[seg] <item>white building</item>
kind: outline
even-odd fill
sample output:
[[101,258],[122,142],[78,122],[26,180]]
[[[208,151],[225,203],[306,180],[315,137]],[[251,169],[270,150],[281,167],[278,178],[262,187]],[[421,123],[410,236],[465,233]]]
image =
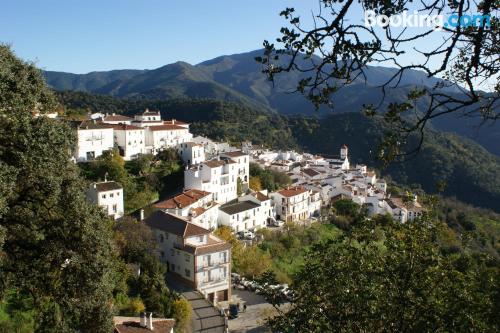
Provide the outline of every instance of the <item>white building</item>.
[[155,204],[154,208],[173,214],[184,217],[190,222],[209,230],[213,230],[217,228],[219,207],[219,204],[214,201],[212,193],[194,189],[189,189],[180,194],[166,200],[161,201]]
[[237,178],[238,176],[237,163],[230,159],[224,160],[216,160],[206,161],[185,170],[184,175],[184,189],[197,189],[199,190],[213,193],[214,200],[219,203],[225,203],[234,199],[237,198]]
[[269,223],[271,218],[274,218],[274,210],[272,206],[271,200],[264,192],[256,192],[244,196],[222,205],[219,209],[219,225],[224,225],[229,227],[236,232],[251,230],[257,230],[266,227]]
[[321,204],[319,193],[318,192],[314,198],[313,208],[310,208],[311,198],[310,198],[312,191],[302,186],[298,186],[294,187],[290,187],[277,192],[271,193],[270,195],[273,201],[278,219],[288,222],[294,222],[306,219],[313,215],[314,211],[316,208],[316,201],[319,200],[319,207]]
[[118,183],[113,181],[107,181],[101,182],[92,183],[87,191],[87,197],[89,201],[103,208],[106,214],[116,219],[121,218],[124,214],[124,207],[123,190],[122,186]]
[[200,144],[192,142],[186,142],[180,144],[178,149],[181,157],[184,163],[188,165],[198,164],[205,161],[205,151],[204,147]]
[[221,154],[221,158],[228,158],[236,162],[237,174],[243,185],[243,190],[248,189],[249,175],[249,155],[244,153],[241,151],[235,151],[231,152],[226,152]]
[[183,143],[188,142],[192,140],[192,135],[189,131],[189,129],[184,126],[174,124],[170,124],[166,122],[165,124],[159,125],[147,126],[146,137],[146,145],[149,151],[154,154],[157,154],[158,152],[167,148],[175,148],[179,145]]
[[402,198],[396,197],[391,198],[387,199],[387,204],[391,209],[391,213],[394,219],[399,221],[402,223],[415,220],[417,218],[422,216],[424,210],[417,200],[416,195],[413,199],[405,203]]
[[123,156],[124,160],[130,160],[135,159],[141,154],[146,153],[145,130],[143,127],[133,125],[121,124],[111,125],[113,127],[115,144],[118,146],[121,156]]
[[132,122],[133,120],[134,119],[129,117],[121,115],[117,115],[114,113],[110,114],[112,115],[107,114],[102,117],[102,122],[108,124],[125,124],[130,125]]
[[114,146],[113,129],[108,125],[100,123],[91,120],[89,121],[84,121],[76,123],[77,133],[77,146],[74,155],[77,162],[84,162],[93,160],[102,155],[104,151],[112,150]]
[[181,217],[161,211],[155,211],[144,221],[152,230],[158,245],[158,257],[171,273],[175,274],[185,283],[203,293],[205,297],[215,304],[219,301],[229,300],[231,296],[230,266],[231,260],[231,245],[212,235],[210,231],[192,223]]

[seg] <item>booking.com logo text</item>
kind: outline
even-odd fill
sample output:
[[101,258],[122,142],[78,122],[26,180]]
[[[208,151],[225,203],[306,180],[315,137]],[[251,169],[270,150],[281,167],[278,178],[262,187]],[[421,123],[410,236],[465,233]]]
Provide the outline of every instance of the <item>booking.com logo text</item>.
[[364,18],[366,27],[375,27],[373,26],[385,27],[389,26],[393,28],[397,28],[399,27],[432,28],[439,30],[444,28],[469,27],[471,26],[478,27],[490,28],[490,15],[479,15],[481,14],[471,15],[463,14],[460,18],[458,14],[453,14],[445,18],[443,15],[434,15],[422,14],[416,11],[411,14],[405,11],[398,15],[391,15],[390,17],[385,15],[378,15],[374,10],[366,10]]

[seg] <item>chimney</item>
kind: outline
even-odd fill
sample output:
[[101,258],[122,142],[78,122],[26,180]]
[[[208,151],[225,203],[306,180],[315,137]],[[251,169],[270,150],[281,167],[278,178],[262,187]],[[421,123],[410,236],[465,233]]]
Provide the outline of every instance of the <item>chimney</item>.
[[146,314],[145,312],[141,312],[140,315],[140,326],[145,328],[146,326]]
[[146,328],[152,331],[154,330],[153,325],[153,323],[152,312],[148,312],[147,314],[146,312]]
[[173,119],[172,120],[172,124],[175,124],[175,121],[177,120]]
[[144,209],[141,209],[140,212],[140,221],[143,221],[144,219]]
[[116,114],[117,113],[112,113],[112,116],[115,116]]

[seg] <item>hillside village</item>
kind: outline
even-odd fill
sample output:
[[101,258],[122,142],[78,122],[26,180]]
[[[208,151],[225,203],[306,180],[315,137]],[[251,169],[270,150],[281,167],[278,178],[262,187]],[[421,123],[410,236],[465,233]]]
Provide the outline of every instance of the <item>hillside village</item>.
[[[145,222],[153,231],[159,247],[159,259],[166,267],[189,285],[200,291],[213,303],[229,300],[231,296],[230,269],[231,247],[212,233],[219,226],[228,226],[243,239],[254,239],[256,231],[262,228],[281,226],[285,223],[315,222],[320,216],[322,207],[341,199],[348,199],[367,208],[369,217],[378,214],[390,214],[402,223],[413,220],[422,214],[423,209],[415,197],[409,201],[387,195],[387,183],[364,165],[350,165],[348,145],[340,146],[339,155],[326,157],[292,151],[277,151],[243,142],[240,147],[234,147],[224,142],[217,142],[205,137],[194,137],[187,123],[174,119],[162,121],[160,112],[147,110],[131,118],[122,115],[94,114],[86,120],[74,124],[77,132],[78,145],[74,155],[75,162],[87,162],[99,157],[103,152],[117,147],[124,160],[132,160],[145,153],[156,154],[163,149],[172,148],[178,152],[185,166],[183,192],[153,204],[155,212],[146,218]],[[88,199],[103,207],[108,214],[117,220],[124,215],[123,190],[118,183],[107,179],[103,182],[92,183],[87,194]],[[249,163],[255,163],[264,168],[286,173],[292,181],[291,185],[273,192],[252,190],[249,186]]]

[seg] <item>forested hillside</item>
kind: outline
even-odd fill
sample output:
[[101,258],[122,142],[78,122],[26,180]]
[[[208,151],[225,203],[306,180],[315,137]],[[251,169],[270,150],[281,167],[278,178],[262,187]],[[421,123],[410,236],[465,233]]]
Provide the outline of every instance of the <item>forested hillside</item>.
[[[208,98],[233,102],[253,108],[286,115],[294,115],[327,117],[333,113],[361,112],[364,105],[380,105],[380,111],[386,111],[389,103],[406,101],[406,97],[410,90],[416,87],[431,87],[442,80],[427,76],[424,72],[413,70],[404,71],[397,89],[388,89],[382,104],[383,94],[379,86],[395,74],[396,69],[387,67],[367,66],[363,78],[359,77],[350,84],[332,96],[332,108],[322,106],[319,110],[315,110],[311,102],[300,93],[295,93],[299,81],[307,77],[307,73],[292,71],[277,76],[273,85],[262,72],[262,67],[255,61],[255,57],[262,55],[263,50],[255,50],[250,52],[222,56],[193,65],[180,61],[150,70],[118,70],[80,74],[45,72],[47,83],[59,91],[70,90],[87,92],[124,98],[151,99]],[[449,114],[432,120],[432,126],[441,131],[456,133],[469,138],[480,144],[494,154],[500,157],[500,145],[496,144],[500,134],[500,123],[491,122],[481,125],[481,119],[463,117],[455,114]],[[428,100],[420,99],[415,108],[421,111],[426,109]],[[455,98],[461,98],[459,89],[455,86],[445,88],[447,92],[456,94]],[[299,60],[303,62],[310,61],[318,63],[321,58],[313,57],[309,60]]]
[[182,99],[166,100],[124,99],[81,93],[65,92],[57,94],[69,112],[75,109],[80,115],[90,111],[113,112],[131,115],[147,108],[160,110],[164,118],[178,118],[192,123],[192,130],[196,134],[237,142],[247,140],[279,149],[298,148],[318,154],[337,154],[340,146],[345,143],[350,147],[350,155],[353,163],[361,162],[377,167],[383,175],[389,175],[398,183],[420,186],[429,193],[436,193],[438,184],[445,185],[443,195],[454,197],[471,204],[500,211],[500,163],[499,158],[489,153],[482,147],[467,139],[451,134],[427,130],[424,145],[420,153],[401,163],[394,163],[383,169],[376,159],[377,149],[383,135],[383,126],[374,119],[370,119],[358,113],[334,114],[326,118],[287,117],[264,111],[260,111],[233,103],[208,99]]

